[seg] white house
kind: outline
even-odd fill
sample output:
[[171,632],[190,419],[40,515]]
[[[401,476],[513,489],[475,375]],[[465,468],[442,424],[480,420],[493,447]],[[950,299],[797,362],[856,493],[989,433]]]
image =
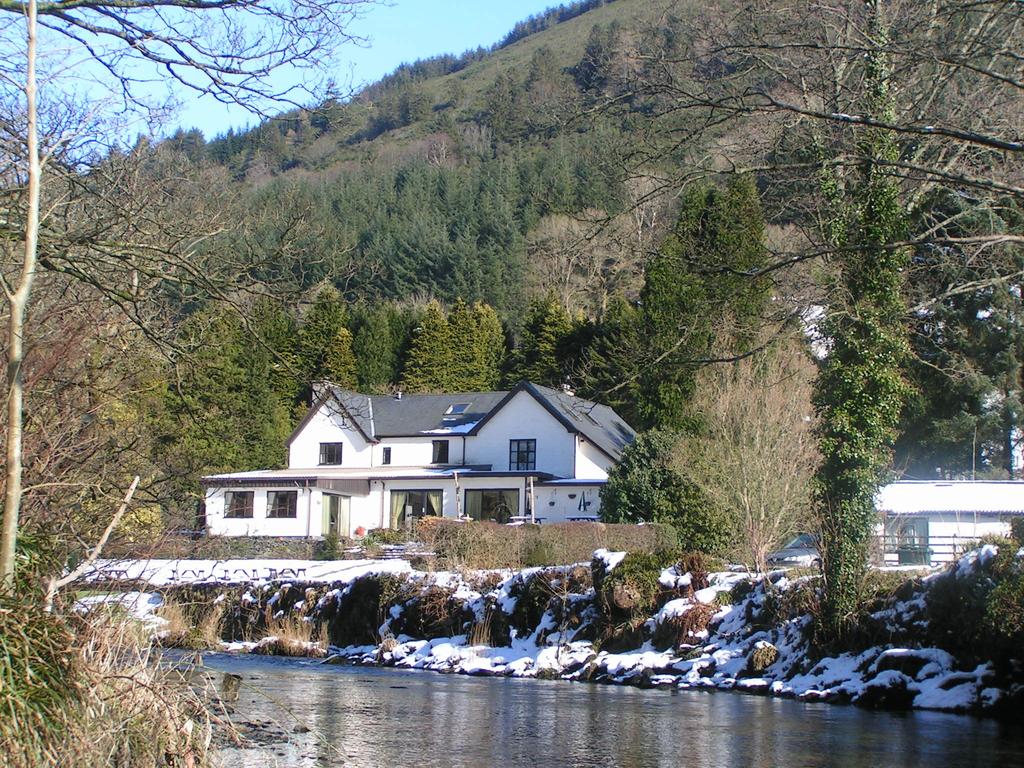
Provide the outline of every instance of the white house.
[[884,534],[884,560],[887,565],[941,564],[950,562],[970,544],[987,535],[1008,535],[1012,518],[1024,515],[1024,481],[898,481],[883,487],[876,498],[876,507],[883,516],[880,533]]
[[374,528],[409,527],[416,518],[432,515],[456,519],[553,522],[597,518],[600,492],[610,469],[636,434],[612,409],[560,391],[525,382],[510,391],[427,395],[367,396],[325,384],[316,387],[311,409],[288,440],[289,468],[215,475],[203,478],[207,532],[216,535],[242,535],[319,537],[331,533],[349,537]]

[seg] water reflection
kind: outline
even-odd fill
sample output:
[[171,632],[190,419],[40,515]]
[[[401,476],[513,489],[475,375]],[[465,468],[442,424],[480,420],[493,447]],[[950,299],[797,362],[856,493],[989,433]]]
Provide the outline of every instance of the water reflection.
[[431,768],[435,766],[615,766],[641,768],[684,765],[688,768],[755,768],[831,766],[854,768],[1024,765],[1024,730],[1021,726],[936,713],[872,713],[853,708],[723,693],[648,691],[620,687],[506,679],[484,679],[370,668],[334,667],[279,659],[210,655],[206,666],[243,678],[228,678],[228,695],[237,695],[235,720],[276,721],[291,739],[288,744],[273,743],[256,750],[225,750],[221,760],[226,768],[261,765],[301,768],[344,765]]

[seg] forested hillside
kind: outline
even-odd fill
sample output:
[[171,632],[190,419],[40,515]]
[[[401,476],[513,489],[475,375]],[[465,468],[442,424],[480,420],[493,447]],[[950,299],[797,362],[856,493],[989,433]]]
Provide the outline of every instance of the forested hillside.
[[[343,102],[331,99],[313,109],[288,113],[243,133],[230,132],[205,144],[199,131],[178,132],[160,148],[179,152],[193,164],[224,169],[247,227],[236,233],[262,264],[260,279],[282,280],[296,295],[330,282],[348,299],[406,300],[414,296],[487,301],[516,326],[527,299],[557,279],[567,308],[598,315],[618,288],[636,297],[642,253],[610,252],[608,244],[586,244],[575,257],[591,264],[563,264],[574,241],[593,237],[607,218],[626,213],[632,201],[650,191],[639,178],[627,183],[621,154],[633,131],[627,117],[582,114],[616,93],[630,50],[657,16],[656,4],[626,0],[607,3],[590,0],[557,9],[520,25],[492,49],[413,62]],[[613,237],[642,250],[654,236],[652,219],[618,226]],[[232,249],[241,247],[229,237],[214,247]]]

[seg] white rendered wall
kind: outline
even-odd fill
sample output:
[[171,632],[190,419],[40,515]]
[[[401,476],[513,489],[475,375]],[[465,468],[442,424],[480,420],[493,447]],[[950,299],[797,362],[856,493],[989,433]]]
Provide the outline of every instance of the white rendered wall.
[[[954,513],[933,513],[925,516],[928,520],[928,533],[932,564],[946,564],[952,561],[984,536],[1007,536],[1010,531],[1010,523],[1000,520],[996,515],[986,514],[975,517],[973,513],[963,512],[958,516]],[[898,554],[890,551],[886,556],[886,565],[897,565]],[[885,533],[885,523],[876,526],[876,534],[880,536]],[[885,518],[891,527],[895,516],[889,516]]]
[[[209,488],[206,497],[206,516],[207,530],[211,535],[232,536],[271,536],[275,537],[318,536],[322,531],[319,513],[319,490],[288,488]],[[266,518],[267,492],[272,490],[297,491],[296,518]],[[224,518],[225,490],[242,492],[253,491],[253,518]],[[315,511],[311,520],[308,513],[312,506]],[[310,524],[307,530],[307,519]]]
[[576,447],[575,437],[527,392],[520,392],[483,426],[478,434],[468,439],[467,464],[491,464],[494,471],[509,471],[510,439],[536,439],[536,470],[550,473],[559,477],[573,477],[573,469]]
[[373,447],[374,467],[383,466],[383,450],[386,446],[391,448],[391,458],[390,465],[408,467],[412,466],[421,467],[430,466],[433,456],[433,440],[447,440],[449,444],[449,464],[462,464],[463,442],[462,436],[456,435],[424,435],[423,437],[403,438],[388,438],[382,439],[380,444]]
[[577,441],[576,454],[576,466],[575,479],[607,479],[609,470],[614,462],[594,445],[583,437],[579,436]]
[[[600,509],[600,486],[588,485],[574,486],[561,485],[557,486],[539,486],[535,487],[536,509],[537,518],[543,518],[543,524],[567,522],[570,517],[589,516],[598,516]],[[579,511],[581,496],[585,496],[585,500],[589,503],[585,511]]]
[[330,403],[324,403],[289,446],[289,468],[311,468],[319,466],[320,443],[339,442],[343,443],[341,467],[352,467],[365,468],[371,466],[371,447],[354,426],[346,424],[345,420]]

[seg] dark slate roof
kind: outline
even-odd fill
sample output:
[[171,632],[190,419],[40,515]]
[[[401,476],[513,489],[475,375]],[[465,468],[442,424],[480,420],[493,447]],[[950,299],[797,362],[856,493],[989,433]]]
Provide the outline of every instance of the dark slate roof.
[[531,383],[523,385],[552,406],[567,419],[574,429],[582,434],[591,442],[611,457],[617,460],[621,457],[622,450],[635,439],[635,431],[611,408],[567,393]]
[[[635,432],[610,408],[563,392],[523,381],[510,391],[439,394],[406,394],[400,398],[393,396],[368,396],[332,386],[321,387],[310,411],[292,435],[292,440],[323,404],[333,405],[369,440],[430,434],[445,435],[476,434],[486,421],[520,391],[528,392],[571,433],[579,433],[612,458],[620,458],[622,449],[634,439]],[[466,404],[465,410],[458,414],[448,413],[452,406]]]

